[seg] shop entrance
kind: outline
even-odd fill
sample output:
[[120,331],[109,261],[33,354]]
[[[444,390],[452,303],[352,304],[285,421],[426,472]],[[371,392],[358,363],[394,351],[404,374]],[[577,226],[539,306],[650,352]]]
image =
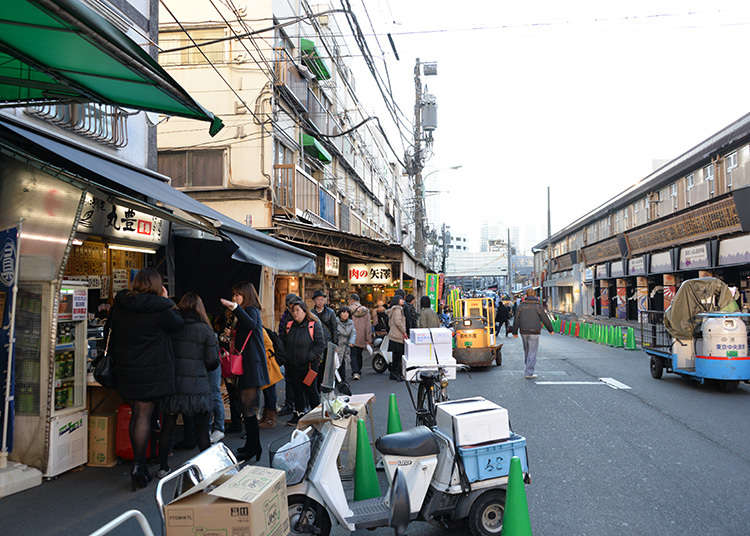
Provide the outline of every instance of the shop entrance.
[[280,319],[285,309],[285,297],[291,293],[300,295],[300,278],[295,276],[289,276],[281,275],[276,277],[274,288],[274,312],[276,320]]

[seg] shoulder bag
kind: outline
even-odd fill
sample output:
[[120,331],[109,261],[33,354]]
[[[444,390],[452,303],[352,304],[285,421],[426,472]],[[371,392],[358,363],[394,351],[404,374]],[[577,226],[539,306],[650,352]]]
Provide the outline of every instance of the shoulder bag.
[[225,350],[222,353],[220,357],[222,373],[222,377],[240,376],[244,374],[243,365],[242,354],[252,334],[252,329],[248,334],[240,351],[238,353],[235,348],[231,348],[229,352]]
[[109,353],[109,346],[111,334],[111,328],[107,335],[104,353],[98,357],[94,363],[94,369],[93,374],[96,381],[105,388],[114,388],[116,383],[115,378],[113,359]]

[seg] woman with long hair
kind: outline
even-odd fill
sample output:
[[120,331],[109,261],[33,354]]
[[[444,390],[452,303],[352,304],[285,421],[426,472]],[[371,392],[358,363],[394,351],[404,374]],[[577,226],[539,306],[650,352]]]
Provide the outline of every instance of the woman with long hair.
[[257,414],[258,406],[258,389],[270,382],[267,368],[261,316],[261,303],[254,285],[248,282],[235,284],[232,289],[232,300],[221,299],[221,303],[233,312],[235,324],[234,348],[242,353],[243,374],[237,379],[244,416],[243,420],[246,433],[245,445],[238,450],[238,459],[245,460],[255,457],[256,461],[260,460],[262,449],[260,442]]
[[134,455],[134,462],[131,472],[131,485],[133,490],[147,485],[151,478],[146,462],[147,447],[150,441],[152,418],[157,404],[165,397],[175,392],[174,357],[171,334],[182,328],[184,321],[177,311],[174,302],[167,298],[167,292],[162,283],[162,276],[154,268],[146,268],[136,273],[131,290],[123,290],[116,295],[106,330],[108,338],[109,352],[113,358],[117,389],[122,397],[130,403],[132,410],[129,432]]
[[407,337],[407,326],[406,319],[403,307],[404,303],[404,297],[396,293],[392,299],[390,308],[387,311],[389,322],[389,331],[388,335],[389,341],[389,351],[392,352],[392,362],[389,376],[391,380],[402,381],[402,357],[404,353],[404,342]]
[[292,307],[291,314],[292,318],[285,327],[286,374],[287,382],[292,385],[295,401],[295,412],[288,423],[291,426],[295,426],[304,412],[306,404],[312,409],[320,403],[316,380],[307,385],[303,380],[310,369],[318,373],[325,346],[325,335],[320,321],[310,313],[306,305],[302,302],[295,302]]
[[[187,292],[177,305],[184,322],[183,328],[172,335],[175,360],[175,377],[176,389],[174,394],[166,396],[161,404],[162,414],[162,427],[159,456],[160,466],[158,474],[160,478],[171,472],[167,463],[178,414],[182,414],[185,420],[186,434],[196,438],[198,447],[202,451],[210,447],[209,430],[210,413],[212,406],[212,395],[208,372],[219,368],[219,359],[217,338],[211,326],[202,300],[195,292]],[[187,430],[187,426],[192,426],[194,430]]]

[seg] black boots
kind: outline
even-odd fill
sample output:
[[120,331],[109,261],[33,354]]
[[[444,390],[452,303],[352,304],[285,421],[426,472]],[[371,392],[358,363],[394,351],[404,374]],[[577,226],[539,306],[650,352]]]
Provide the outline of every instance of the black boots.
[[135,462],[131,470],[131,490],[136,492],[136,489],[144,488],[148,485],[152,478],[146,463],[139,463]]
[[243,461],[255,458],[256,462],[260,460],[262,451],[259,434],[259,426],[256,416],[243,418],[246,434],[246,438],[245,445],[238,450],[238,460]]

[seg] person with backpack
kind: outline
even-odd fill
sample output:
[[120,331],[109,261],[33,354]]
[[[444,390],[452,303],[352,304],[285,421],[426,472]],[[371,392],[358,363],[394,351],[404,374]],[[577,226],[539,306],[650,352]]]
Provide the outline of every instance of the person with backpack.
[[287,382],[292,385],[295,401],[295,411],[287,424],[294,427],[304,413],[306,404],[311,408],[316,407],[320,402],[317,384],[314,376],[319,372],[324,349],[326,343],[323,329],[319,321],[311,315],[306,305],[302,302],[295,302],[292,307],[292,320],[287,323],[285,330],[286,369]]
[[[294,303],[303,301],[301,297],[295,294],[291,293],[285,296],[285,308],[280,318],[277,333],[282,344],[285,344],[286,328],[287,323],[292,321],[291,310]],[[284,416],[291,415],[294,411],[294,399],[293,388],[289,381],[285,379],[285,401],[283,406],[278,412],[278,416]],[[285,365],[285,376],[287,375]]]
[[244,461],[254,457],[259,461],[262,453],[257,416],[258,396],[258,389],[270,383],[266,361],[260,300],[254,285],[248,282],[244,282],[232,286],[232,300],[221,299],[221,303],[233,312],[235,319],[234,347],[242,356],[242,374],[238,376],[238,385],[240,393],[246,437],[244,446],[238,449],[237,460]]
[[177,305],[184,322],[182,329],[172,335],[172,341],[175,357],[175,372],[176,388],[175,393],[164,398],[161,404],[162,424],[159,448],[159,456],[160,468],[157,475],[160,479],[169,473],[168,458],[171,448],[171,443],[177,423],[177,416],[192,417],[184,426],[193,426],[192,434],[196,439],[200,451],[206,450],[210,445],[209,425],[212,407],[212,388],[209,381],[209,372],[219,369],[219,357],[217,337],[210,325],[202,300],[195,292],[187,292]]
[[[342,382],[346,382],[346,361],[353,355],[352,350],[357,338],[357,331],[353,321],[350,317],[351,312],[348,307],[344,306],[339,309],[338,315],[337,328],[338,345],[337,350],[340,361],[339,372]],[[353,373],[353,377],[359,377],[359,371],[354,373],[354,365],[353,358],[351,366]]]
[[524,376],[527,379],[534,379],[538,376],[534,373],[540,333],[542,325],[547,329],[550,334],[553,334],[553,328],[550,319],[536,295],[535,290],[530,288],[526,292],[526,297],[517,308],[513,324],[513,336],[517,338],[520,330],[523,345],[525,369]]

